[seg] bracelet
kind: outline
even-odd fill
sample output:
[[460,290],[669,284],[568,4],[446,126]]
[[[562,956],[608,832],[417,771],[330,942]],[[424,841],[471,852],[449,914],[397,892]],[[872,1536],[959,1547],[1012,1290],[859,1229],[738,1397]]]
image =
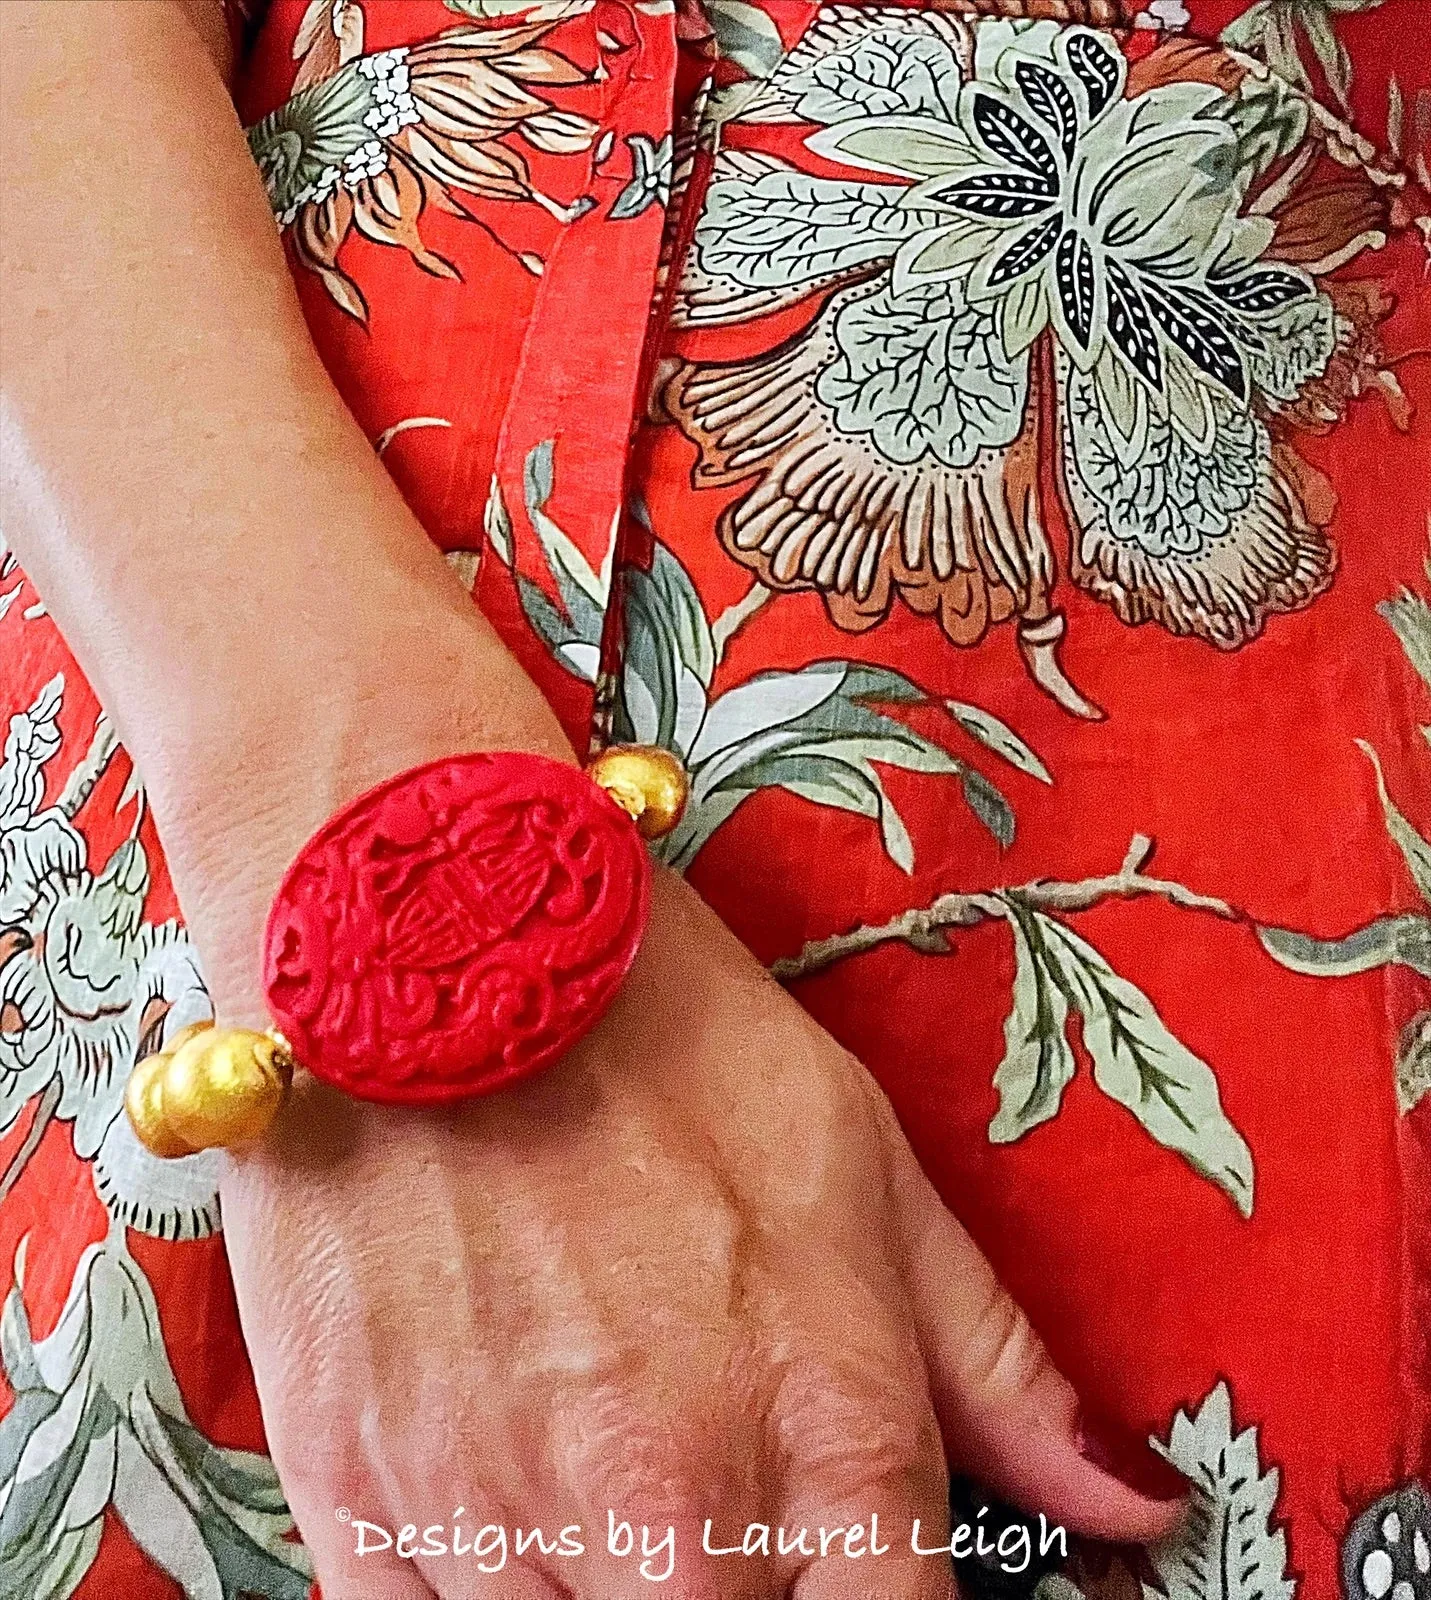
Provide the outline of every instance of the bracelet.
[[358,796],[317,829],[289,867],[270,907],[262,951],[265,999],[275,1026],[267,1032],[195,1023],[134,1068],[126,1090],[125,1107],[139,1141],[156,1156],[172,1158],[253,1141],[265,1133],[286,1097],[296,1066],[358,1098],[393,1104],[442,1104],[495,1091],[552,1064],[593,1027],[610,1004],[635,959],[649,914],[651,865],[644,843],[676,827],[687,799],[688,778],[677,758],[653,746],[614,746],[598,754],[585,771],[544,757],[508,752],[451,757],[409,770]]

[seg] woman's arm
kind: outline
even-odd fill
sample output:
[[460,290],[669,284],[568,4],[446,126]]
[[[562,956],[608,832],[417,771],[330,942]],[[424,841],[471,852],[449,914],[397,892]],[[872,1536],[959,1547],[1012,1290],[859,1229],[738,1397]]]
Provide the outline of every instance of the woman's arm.
[[[3,217],[4,415],[7,532],[144,774],[178,872],[199,852],[185,897],[207,895],[213,851],[244,812],[268,812],[294,850],[341,798],[417,756],[487,746],[570,754],[546,704],[507,653],[420,528],[334,390],[308,338],[261,185],[212,53],[176,4],[75,3],[4,6],[7,154]],[[217,992],[220,1010],[252,998]]]
[[[935,1538],[946,1519],[944,1453],[1071,1524],[1130,1539],[1165,1530],[1170,1513],[1126,1489],[1079,1454],[1075,1400],[973,1246],[935,1198],[869,1076],[788,999],[679,882],[661,881],[648,942],[612,1013],[568,1059],[533,1084],[442,1115],[372,1108],[306,1084],[264,1145],[229,1165],[222,1189],[227,1241],[272,1450],[327,1592],[346,1600],[474,1592],[472,1564],[353,1558],[337,1505],[386,1524],[502,1521],[605,1530],[606,1507],[679,1533],[681,1596],[730,1593],[730,1568],[699,1559],[700,1522],[866,1521],[905,1531],[878,1575],[887,1600],[948,1594],[948,1565],[908,1554],[910,1519]],[[571,755],[549,710],[448,572],[337,397],[309,343],[269,214],[212,50],[177,3],[7,2],[0,10],[6,155],[3,205],[4,525],[144,774],[179,897],[224,1020],[262,1021],[256,954],[267,902],[296,847],[340,803],[384,776],[444,754],[486,746]],[[493,1581],[502,1597],[647,1593],[648,1584],[595,1551],[581,1563],[530,1560]],[[869,1590],[858,1562],[741,1562],[742,1593],[821,1600]]]

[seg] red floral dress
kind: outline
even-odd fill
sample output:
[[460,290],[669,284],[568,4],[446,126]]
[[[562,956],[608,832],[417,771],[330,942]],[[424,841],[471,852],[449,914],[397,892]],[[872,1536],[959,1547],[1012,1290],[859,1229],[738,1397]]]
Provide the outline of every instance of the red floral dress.
[[[1178,1539],[1150,1552],[1085,1548],[1015,1579],[970,1566],[966,1581],[1044,1600],[1425,1600],[1431,1593],[1431,796],[1428,517],[1431,512],[1431,11],[1419,0],[961,0],[909,5],[753,0],[277,0],[251,23],[238,103],[319,351],[418,516],[579,739],[659,741],[688,765],[693,805],[660,851],[886,1087],[918,1155],[1091,1405],[1144,1435],[1192,1482],[1196,1513]],[[34,591],[0,546],[0,1261],[13,1265],[0,1328],[0,1593],[44,1597],[305,1597],[309,1571],[267,1456],[218,1233],[215,1157],[159,1165],[135,1144],[120,1107],[129,1066],[209,1006],[130,765]]]

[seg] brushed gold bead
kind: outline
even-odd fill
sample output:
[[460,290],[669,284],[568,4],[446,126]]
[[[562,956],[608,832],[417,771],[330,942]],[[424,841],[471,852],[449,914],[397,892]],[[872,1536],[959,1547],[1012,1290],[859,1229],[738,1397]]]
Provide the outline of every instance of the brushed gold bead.
[[167,1157],[252,1142],[266,1131],[284,1100],[292,1075],[292,1059],[285,1045],[275,1037],[243,1029],[202,1028],[177,1035],[173,1047],[140,1063],[132,1074],[125,1101],[137,1137],[155,1154]]
[[158,1054],[166,1058],[173,1056],[179,1048],[194,1038],[207,1031],[211,1031],[216,1024],[210,1019],[189,1024],[175,1033],[163,1046]]
[[168,1063],[168,1056],[160,1054],[147,1057],[132,1070],[125,1090],[125,1108],[132,1127],[141,1144],[153,1154],[164,1159],[172,1159],[192,1153],[188,1146],[174,1135],[165,1119],[163,1097],[163,1075]]
[[587,774],[614,799],[633,819],[640,834],[647,839],[661,838],[672,831],[679,822],[689,797],[689,776],[679,759],[660,747],[644,745],[614,745],[599,753],[587,767]]
[[164,1076],[164,1104],[167,1121],[177,1136],[195,1150],[245,1143],[262,1136],[280,1107],[288,1083],[279,1068],[279,1046],[266,1035],[243,1029],[218,1029],[188,1041],[173,1053]]

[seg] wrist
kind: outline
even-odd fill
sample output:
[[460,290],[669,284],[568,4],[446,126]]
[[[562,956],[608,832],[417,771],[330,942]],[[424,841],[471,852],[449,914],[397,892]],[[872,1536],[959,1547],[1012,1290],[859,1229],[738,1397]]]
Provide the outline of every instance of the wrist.
[[468,616],[424,616],[419,630],[391,624],[363,650],[350,638],[334,653],[332,669],[306,684],[266,664],[261,685],[251,681],[223,705],[170,703],[162,722],[147,721],[132,746],[157,821],[180,906],[205,965],[216,1007],[227,1020],[250,1025],[263,1015],[258,961],[263,923],[282,876],[303,844],[334,812],[374,785],[417,765],[476,750],[520,750],[572,763],[574,753],[546,702],[474,609]]
[[137,1065],[125,1090],[128,1115],[143,1145],[160,1158],[252,1143],[263,1136],[284,1102],[296,1064],[357,1098],[395,1105],[445,1105],[491,1094],[556,1063],[595,1027],[616,997],[639,951],[650,908],[651,869],[642,838],[661,836],[677,823],[687,795],[687,775],[665,750],[618,745],[585,769],[531,754],[486,752],[439,758],[373,786],[326,821],[305,844],[279,886],[264,932],[262,984],[277,1031],[194,1024]]

